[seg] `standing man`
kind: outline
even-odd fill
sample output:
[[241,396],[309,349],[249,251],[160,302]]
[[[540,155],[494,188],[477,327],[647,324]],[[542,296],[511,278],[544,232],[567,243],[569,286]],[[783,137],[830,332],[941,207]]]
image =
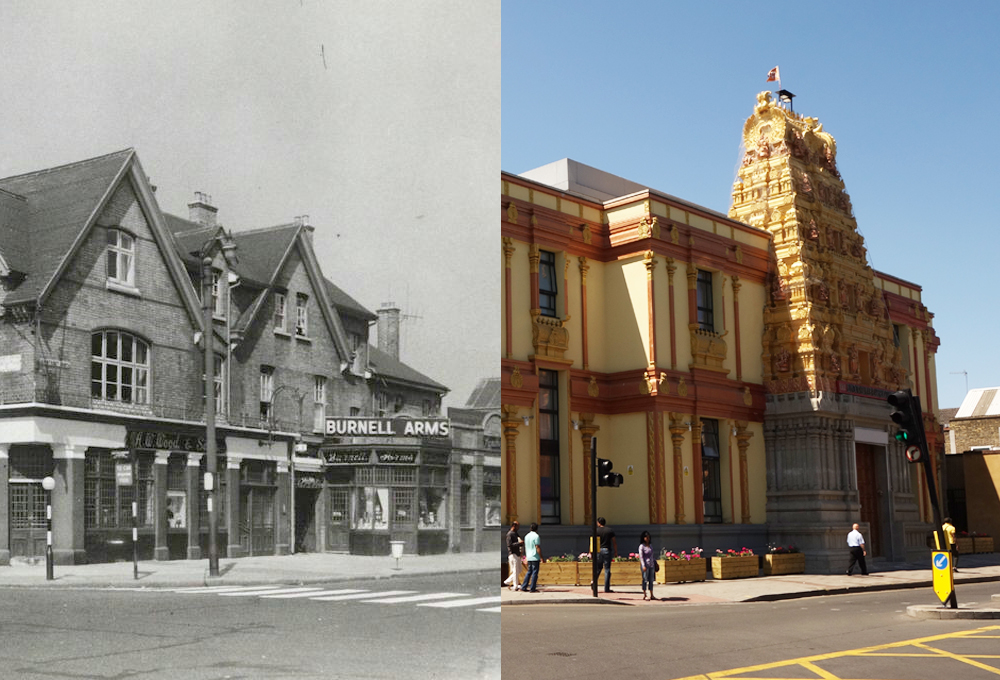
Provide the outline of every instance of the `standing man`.
[[509,573],[507,579],[502,583],[512,590],[519,590],[521,556],[523,541],[518,534],[519,524],[515,519],[511,524],[510,530],[506,535],[506,542],[508,553],[508,561]]
[[955,538],[956,530],[952,523],[952,519],[950,517],[946,517],[942,526],[942,529],[946,537],[947,547],[951,554],[953,571],[956,572],[958,571],[957,567],[958,555],[956,542]]
[[538,527],[537,523],[531,523],[529,532],[524,539],[524,545],[527,562],[527,570],[523,581],[520,588],[523,591],[537,593],[537,582],[540,563],[543,558],[540,546],[540,538],[537,532]]
[[851,577],[856,562],[858,564],[862,575],[868,575],[866,560],[865,540],[859,530],[859,524],[854,523],[852,527],[852,531],[848,534],[847,541],[851,555],[846,574]]
[[611,565],[613,557],[617,556],[617,552],[616,537],[615,533],[611,528],[606,526],[606,521],[604,517],[598,517],[597,522],[598,526],[597,530],[597,534],[599,542],[599,550],[597,558],[599,574],[602,568],[605,570],[604,592],[609,593],[614,592],[610,589],[611,569]]

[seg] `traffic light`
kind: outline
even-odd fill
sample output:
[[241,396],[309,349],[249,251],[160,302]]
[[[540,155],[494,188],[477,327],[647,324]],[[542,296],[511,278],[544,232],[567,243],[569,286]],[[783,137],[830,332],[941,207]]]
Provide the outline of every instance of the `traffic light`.
[[908,389],[897,391],[887,397],[887,401],[894,409],[890,415],[891,420],[900,428],[894,435],[895,439],[905,447],[905,454],[909,462],[920,462],[925,447],[924,444],[922,414],[918,398],[912,396],[912,392]]
[[613,464],[611,460],[598,458],[597,460],[598,472],[598,485],[602,486],[619,487],[623,481],[623,477],[621,474],[612,472]]

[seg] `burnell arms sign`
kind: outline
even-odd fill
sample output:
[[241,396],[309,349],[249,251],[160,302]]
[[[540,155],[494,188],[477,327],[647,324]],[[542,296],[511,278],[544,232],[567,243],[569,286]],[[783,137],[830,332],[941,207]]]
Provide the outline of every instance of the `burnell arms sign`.
[[367,437],[448,437],[450,433],[450,421],[446,418],[376,418],[354,417],[328,417],[326,421],[325,435],[329,436],[350,437],[354,436]]

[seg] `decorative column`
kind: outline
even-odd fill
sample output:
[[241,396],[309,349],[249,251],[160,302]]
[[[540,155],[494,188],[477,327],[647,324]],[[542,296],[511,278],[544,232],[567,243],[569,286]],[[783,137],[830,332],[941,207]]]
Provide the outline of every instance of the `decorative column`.
[[155,452],[153,472],[154,515],[153,519],[154,527],[154,560],[162,561],[169,560],[169,550],[167,540],[168,527],[166,513],[167,470],[170,452],[159,450]]
[[511,358],[512,354],[512,273],[511,266],[512,256],[515,250],[512,237],[503,237],[503,249],[505,261],[505,308],[504,312],[505,316],[505,354],[506,358]]
[[200,462],[205,453],[188,453],[185,477],[185,483],[187,499],[186,505],[187,547],[187,559],[197,560],[202,558],[200,539],[201,533],[200,500],[202,485],[200,470]]
[[585,256],[578,257],[581,280],[581,324],[582,360],[584,370],[589,370],[588,340],[587,303],[587,273],[589,270],[589,265]]
[[747,524],[751,523],[749,490],[748,467],[747,451],[749,446],[749,442],[753,435],[748,429],[748,423],[745,421],[736,421],[737,434],[736,435],[739,454],[739,481],[741,497],[741,523]]
[[52,444],[55,486],[52,492],[53,534],[53,554],[55,564],[65,565],[86,563],[84,513],[84,471],[85,449],[81,446],[62,444]]
[[241,514],[240,499],[240,471],[242,458],[227,452],[225,473],[227,483],[226,487],[227,513],[225,520],[225,525],[227,529],[227,557],[239,557],[248,555],[250,551],[244,551],[241,542],[239,526],[239,519]]
[[470,472],[470,496],[468,500],[470,509],[471,520],[474,530],[472,550],[476,552],[484,551],[484,533],[485,517],[481,510],[485,508],[483,488],[484,476],[484,465],[485,455],[481,452],[475,452],[474,457],[474,463]]
[[10,562],[9,501],[9,486],[8,482],[9,476],[9,452],[11,444],[7,443],[0,443],[0,566],[8,566]]
[[674,285],[674,275],[677,268],[675,262],[672,258],[665,258],[668,273],[669,295],[669,327],[671,351],[671,369],[676,370],[677,363],[676,340],[675,296]]
[[[651,249],[644,253],[643,263],[645,267],[647,276],[647,303],[648,325],[648,366],[647,375],[655,380],[656,374],[656,338],[655,321],[654,272],[657,262]],[[655,387],[651,385],[651,394],[655,394]]]
[[528,257],[529,261],[530,288],[531,294],[531,316],[534,317],[540,314],[539,268],[540,258],[540,252],[538,244],[533,243],[529,245]]
[[687,427],[683,422],[682,414],[671,413],[669,429],[673,446],[674,478],[675,524],[685,524],[684,495],[683,464],[682,446]]
[[732,281],[734,313],[735,351],[736,375],[736,381],[742,381],[741,356],[740,314],[738,294],[741,287],[740,278],[736,275],[732,275]]
[[585,524],[590,525],[593,521],[592,514],[591,483],[594,463],[591,458],[591,440],[600,428],[593,423],[594,413],[580,413],[580,430],[583,447],[584,472],[583,476],[585,493],[584,498]]
[[662,413],[655,410],[646,412],[647,420],[647,455],[649,506],[650,523],[664,523],[666,518],[664,478],[665,474],[662,463],[663,457]]
[[505,466],[502,486],[504,490],[507,513],[506,525],[517,519],[516,498],[516,439],[518,435],[518,430],[521,420],[517,415],[518,407],[507,404],[501,404],[501,422],[503,430],[505,445]]
[[694,481],[693,485],[694,499],[695,523],[700,524],[704,524],[704,484],[702,464],[702,424],[700,418],[696,416],[692,416],[692,466]]

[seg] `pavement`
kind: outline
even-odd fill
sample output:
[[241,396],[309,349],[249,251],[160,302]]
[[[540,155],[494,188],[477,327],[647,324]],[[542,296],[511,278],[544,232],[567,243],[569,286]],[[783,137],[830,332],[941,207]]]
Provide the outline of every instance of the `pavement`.
[[[550,585],[538,587],[538,593],[514,591],[502,586],[501,606],[540,604],[609,604],[656,607],[713,603],[733,603],[771,601],[831,595],[925,587],[932,602],[937,602],[932,589],[932,571],[929,558],[926,564],[869,562],[869,576],[838,574],[834,575],[802,574],[717,580],[708,575],[707,580],[699,582],[656,584],[654,588],[655,601],[644,601],[641,586],[612,586],[613,593],[603,593],[603,573],[599,582],[598,597],[593,597],[591,586]],[[1000,553],[961,555],[959,570],[954,575],[957,598],[961,604],[961,584],[1000,581]],[[954,616],[949,618],[993,618],[982,613],[989,607],[963,608],[960,603],[960,609],[968,612],[970,616]],[[933,614],[941,606],[931,605],[926,608]],[[925,618],[943,618],[932,614]],[[912,616],[926,617],[911,611]]]
[[0,587],[93,588],[173,587],[211,585],[305,584],[443,573],[499,571],[499,561],[495,551],[476,553],[453,553],[437,555],[405,555],[398,560],[388,556],[365,556],[322,553],[302,553],[280,556],[267,556],[219,559],[219,576],[210,576],[207,558],[196,560],[142,561],[138,562],[138,579],[134,578],[133,561],[79,565],[53,565],[53,580],[47,580],[44,560],[35,564],[13,563],[9,566],[0,566]]

